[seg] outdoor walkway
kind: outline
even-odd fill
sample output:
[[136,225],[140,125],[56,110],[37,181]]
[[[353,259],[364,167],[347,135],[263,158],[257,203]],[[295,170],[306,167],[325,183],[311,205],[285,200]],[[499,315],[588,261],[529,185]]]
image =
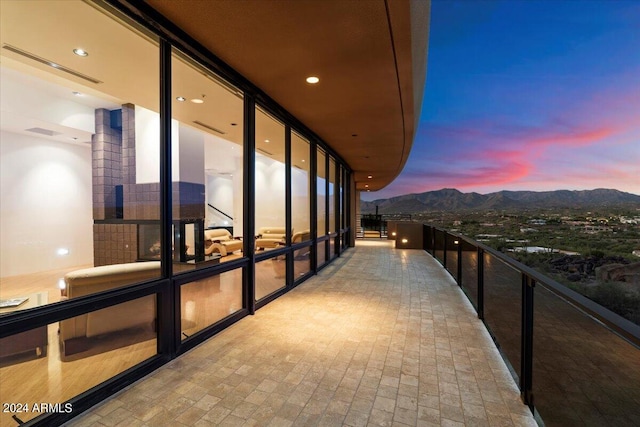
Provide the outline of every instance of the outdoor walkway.
[[423,250],[396,250],[386,241],[359,241],[355,249],[350,250],[316,276],[177,359],[72,422],[71,426],[277,426],[304,425],[335,426],[463,426],[536,426],[527,408],[520,402],[518,390],[483,325],[453,279]]

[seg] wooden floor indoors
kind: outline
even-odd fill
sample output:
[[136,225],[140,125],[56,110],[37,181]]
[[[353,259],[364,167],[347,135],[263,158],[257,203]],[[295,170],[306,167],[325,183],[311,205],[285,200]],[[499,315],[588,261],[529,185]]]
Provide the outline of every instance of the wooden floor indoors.
[[[58,336],[59,326],[57,322],[47,326],[47,353],[37,358],[36,351],[0,358],[0,395],[3,402],[19,402],[32,404],[37,402],[60,403],[87,390],[156,354],[156,340],[154,331],[133,329],[93,339],[87,351],[62,359]],[[183,339],[228,316],[242,307],[242,269],[237,269],[215,277],[182,286],[182,325]],[[5,278],[0,281],[1,298],[11,298],[34,293],[47,292],[49,304],[60,301],[60,291],[59,282],[65,273],[88,266],[70,268]],[[284,286],[284,278],[279,276],[269,260],[256,266],[256,272],[261,294],[267,295]],[[17,422],[11,418],[12,413],[0,413],[0,426],[17,426]],[[24,422],[40,414],[34,413],[22,413],[17,417]],[[231,255],[228,259],[237,258],[242,255]]]

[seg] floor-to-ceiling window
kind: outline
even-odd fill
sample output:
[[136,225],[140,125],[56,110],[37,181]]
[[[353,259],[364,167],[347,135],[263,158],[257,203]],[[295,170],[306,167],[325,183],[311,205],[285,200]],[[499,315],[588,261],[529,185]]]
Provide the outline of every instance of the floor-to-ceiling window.
[[[59,302],[86,301],[89,296],[160,277],[160,241],[156,233],[160,208],[158,177],[159,50],[156,38],[138,27],[108,15],[84,2],[55,2],[3,1],[0,10],[2,38],[0,80],[2,103],[0,147],[1,192],[0,209],[0,281],[1,317]],[[152,293],[97,310],[94,304],[77,305],[80,315],[54,315],[51,321],[0,339],[0,388],[3,402],[42,402],[61,403],[157,354],[156,295]],[[15,414],[4,411],[0,414],[0,425],[14,425],[13,414],[24,422],[40,414],[34,411]]]
[[[241,91],[174,48],[171,61],[172,91],[171,151],[172,159],[172,196],[173,274],[179,274],[216,266],[242,257],[244,248],[243,217],[243,96]],[[195,333],[236,312],[243,308],[243,268],[238,268],[184,283],[180,281],[180,317],[181,339],[185,340]]]
[[293,262],[294,280],[306,274],[311,270],[310,245],[300,245],[311,239],[311,161],[310,142],[295,132],[291,133],[291,210],[293,234],[291,244],[297,246],[293,253]]
[[328,217],[329,233],[331,237],[328,242],[329,244],[329,257],[332,258],[336,255],[336,248],[335,244],[337,237],[338,225],[339,223],[336,216],[338,212],[336,208],[337,204],[337,198],[338,190],[336,182],[337,175],[336,162],[334,156],[329,156],[328,183],[328,193],[327,197],[328,201]]
[[[317,226],[316,231],[316,237],[319,238],[326,236],[327,232],[327,154],[322,148],[318,147],[316,157],[316,207],[316,222]],[[316,244],[316,267],[320,267],[327,261],[326,252],[327,241],[323,239]]]
[[[285,128],[284,124],[260,108],[256,108],[255,115],[255,226],[256,233],[255,246],[257,251],[263,253],[284,248],[291,231],[286,229],[286,177],[285,146]],[[257,260],[255,267],[255,299],[258,300],[286,286],[286,274],[287,254]]]
[[[64,403],[73,398],[117,390],[106,380],[131,381],[153,366],[163,363],[243,315],[253,299],[265,303],[295,281],[303,281],[312,271],[311,249],[319,237],[317,265],[325,265],[329,233],[337,232],[335,209],[336,172],[341,160],[328,156],[325,145],[299,122],[286,123],[274,107],[255,107],[255,120],[245,118],[252,95],[244,81],[211,66],[211,59],[180,43],[168,42],[113,9],[104,10],[89,1],[40,2],[26,1],[0,1],[2,38],[0,78],[2,109],[0,126],[1,220],[0,317],[0,385],[3,401]],[[39,414],[1,413],[0,424],[26,421]],[[246,158],[250,140],[255,140],[255,163]],[[163,167],[163,158],[170,153],[172,166]],[[160,74],[169,70],[172,78],[161,82]],[[248,180],[256,190],[250,194]]]

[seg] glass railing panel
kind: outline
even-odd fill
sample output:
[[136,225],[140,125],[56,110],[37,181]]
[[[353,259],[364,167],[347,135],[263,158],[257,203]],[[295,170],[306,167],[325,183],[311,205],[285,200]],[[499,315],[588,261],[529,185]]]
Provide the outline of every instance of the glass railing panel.
[[261,299],[269,295],[278,290],[283,289],[286,285],[286,255],[280,255],[263,261],[262,261],[255,264],[255,297],[256,301]]
[[435,241],[434,254],[435,258],[439,260],[442,263],[444,260],[445,235],[445,232],[440,230],[434,230],[435,236]]
[[181,286],[181,336],[183,340],[203,329],[242,309],[242,269],[238,268],[224,273],[199,280]]
[[4,406],[0,418],[0,426],[12,426],[21,424],[11,417],[15,416],[23,423],[52,410],[74,413],[74,407],[68,400],[127,370],[157,354],[156,295],[150,295],[113,306],[38,327],[0,339],[0,394]]
[[446,268],[453,277],[458,281],[457,273],[458,253],[457,253],[459,241],[457,237],[447,234],[446,237],[446,250],[447,254],[446,259]]
[[473,305],[477,310],[478,306],[477,296],[478,264],[477,247],[463,240],[460,241],[462,250],[461,254],[462,266],[462,286]]
[[640,425],[640,350],[573,306],[538,284],[535,288],[534,305],[533,386],[534,404],[547,426],[625,426]]
[[518,378],[520,377],[521,325],[522,278],[520,272],[512,268],[492,255],[485,253],[484,260],[484,319],[499,348],[505,356],[513,369],[512,373]]

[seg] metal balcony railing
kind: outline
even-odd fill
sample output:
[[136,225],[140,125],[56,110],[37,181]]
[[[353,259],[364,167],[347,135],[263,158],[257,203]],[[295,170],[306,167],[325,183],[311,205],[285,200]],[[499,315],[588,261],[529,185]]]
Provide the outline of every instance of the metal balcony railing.
[[447,269],[470,300],[492,336],[520,389],[522,399],[530,408],[540,423],[549,426],[640,426],[640,327],[566,287],[493,249],[467,238],[430,225],[423,225],[424,249],[430,253]]

